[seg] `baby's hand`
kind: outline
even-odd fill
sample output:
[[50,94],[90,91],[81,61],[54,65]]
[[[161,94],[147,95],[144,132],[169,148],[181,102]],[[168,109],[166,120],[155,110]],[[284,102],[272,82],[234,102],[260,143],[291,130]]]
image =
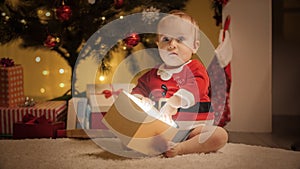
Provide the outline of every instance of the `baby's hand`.
[[161,115],[162,114],[171,116],[176,114],[177,112],[177,108],[176,107],[172,107],[169,103],[168,105],[168,101],[160,110]]
[[134,96],[140,99],[142,104],[146,106],[149,106],[150,107],[155,105],[155,102],[150,99],[139,94],[134,94]]
[[164,106],[160,109],[160,113],[167,114],[171,116],[176,114],[178,110],[178,109],[181,105],[181,98],[177,96],[172,96],[172,97],[168,99]]
[[155,104],[155,102],[154,102],[150,99],[146,97],[143,97],[141,98],[142,104],[150,106],[154,106]]

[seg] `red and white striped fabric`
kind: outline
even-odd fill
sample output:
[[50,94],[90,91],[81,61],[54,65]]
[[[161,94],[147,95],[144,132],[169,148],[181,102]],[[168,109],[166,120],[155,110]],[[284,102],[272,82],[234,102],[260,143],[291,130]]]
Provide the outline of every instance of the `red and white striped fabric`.
[[13,123],[22,121],[23,115],[24,117],[27,113],[31,114],[36,117],[41,117],[39,116],[45,115],[47,119],[51,120],[52,122],[57,121],[58,115],[59,115],[66,110],[66,101],[49,101],[45,102],[38,103],[34,106],[30,107],[11,107],[13,108],[5,107],[0,107],[0,135],[12,135],[13,131]]

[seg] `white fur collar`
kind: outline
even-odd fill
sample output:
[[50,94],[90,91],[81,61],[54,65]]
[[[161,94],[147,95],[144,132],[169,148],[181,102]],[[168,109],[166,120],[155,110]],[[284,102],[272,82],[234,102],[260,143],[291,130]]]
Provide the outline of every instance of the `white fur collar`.
[[185,63],[181,66],[177,68],[171,69],[167,69],[166,70],[165,65],[164,63],[159,66],[157,73],[157,75],[159,75],[161,79],[165,81],[170,80],[172,76],[174,73],[178,73],[181,72],[184,66],[191,62],[191,60],[189,60],[189,61]]

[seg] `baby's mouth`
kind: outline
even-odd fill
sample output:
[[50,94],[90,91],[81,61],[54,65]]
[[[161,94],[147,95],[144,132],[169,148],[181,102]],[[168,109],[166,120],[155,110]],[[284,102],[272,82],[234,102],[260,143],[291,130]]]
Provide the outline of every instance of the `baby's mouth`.
[[169,55],[170,56],[177,56],[178,54],[174,52],[170,52]]

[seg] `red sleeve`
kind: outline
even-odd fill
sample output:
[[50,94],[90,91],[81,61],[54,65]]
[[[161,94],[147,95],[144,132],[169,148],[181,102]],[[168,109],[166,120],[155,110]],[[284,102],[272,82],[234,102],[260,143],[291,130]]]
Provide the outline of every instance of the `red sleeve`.
[[[210,99],[208,95],[209,93],[209,88],[210,82],[208,74],[204,65],[197,60],[192,60],[192,62],[188,64],[188,68],[190,69],[191,73],[188,73],[187,81],[187,85],[183,87],[185,89],[193,93],[196,101],[206,102],[210,101]],[[196,87],[197,90],[195,90],[195,85]]]
[[138,94],[142,95],[146,97],[148,96],[150,92],[149,91],[149,87],[148,87],[151,76],[152,76],[151,71],[150,71],[146,73],[139,78],[138,81],[137,85],[133,88],[131,93],[134,94]]

